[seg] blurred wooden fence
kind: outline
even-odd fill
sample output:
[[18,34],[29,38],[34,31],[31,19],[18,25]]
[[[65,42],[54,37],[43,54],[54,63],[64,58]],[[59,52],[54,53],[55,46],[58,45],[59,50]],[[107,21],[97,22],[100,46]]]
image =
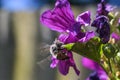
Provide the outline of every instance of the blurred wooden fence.
[[[12,39],[15,44],[11,44],[15,46],[13,47],[12,48],[14,52],[13,54],[12,52],[13,57],[9,56],[12,54],[7,55],[8,56],[10,57],[12,63],[14,63],[15,64],[7,65],[12,67],[9,69],[8,70],[6,66],[4,67],[2,67],[0,66],[0,70],[3,69],[5,70],[3,72],[7,72],[5,69],[12,72],[9,72],[9,74],[8,74],[0,72],[2,74],[0,74],[0,80],[80,80],[78,79],[83,80],[86,78],[86,72],[80,64],[80,56],[79,56],[76,54],[74,55],[76,63],[81,72],[80,76],[76,76],[76,75],[73,69],[70,69],[69,73],[67,76],[63,76],[58,72],[56,72],[56,69],[51,69],[48,67],[45,71],[40,69],[38,65],[36,63],[36,54],[40,53],[37,50],[36,52],[36,47],[37,49],[39,48],[39,44],[43,42],[49,42],[50,43],[55,39],[56,33],[48,29],[49,28],[42,27],[41,23],[39,21],[39,12],[18,12],[10,13],[8,12],[8,14],[6,14],[6,19],[5,17],[1,18],[4,19],[0,22],[2,22],[0,26],[0,32],[2,36],[0,36],[1,44],[4,42],[4,37],[8,40],[10,40],[6,38],[12,38],[7,36],[9,36],[9,31],[12,30],[12,34],[13,38]],[[74,11],[75,15],[77,15],[83,11],[87,10],[88,9],[94,12],[95,12],[93,7],[90,6],[88,7],[72,6],[72,7]],[[9,63],[8,59],[2,59],[7,56],[5,55],[2,55],[0,61],[1,62],[0,65],[1,65]],[[1,76],[2,75],[6,76],[6,77],[2,78],[1,77]],[[8,54],[3,52],[4,53],[0,53],[0,54]],[[7,61],[5,62],[7,63],[2,63],[4,62],[3,60]],[[11,41],[5,41],[11,43]],[[2,34],[6,34],[7,35],[2,35]],[[2,12],[3,12],[3,10],[0,14],[0,16]],[[6,49],[5,47],[4,52]],[[11,71],[10,69],[14,69],[12,70]],[[8,76],[7,77],[6,75],[10,75]],[[9,76],[13,76],[11,77],[10,78]],[[8,43],[7,47],[9,45]],[[1,47],[0,51],[2,49]],[[11,58],[13,58],[15,59],[11,59]],[[10,15],[10,20],[9,18]],[[44,9],[43,7],[42,9]],[[4,31],[5,29],[5,33]],[[40,42],[41,40],[42,42]],[[14,75],[11,75],[12,74]]]

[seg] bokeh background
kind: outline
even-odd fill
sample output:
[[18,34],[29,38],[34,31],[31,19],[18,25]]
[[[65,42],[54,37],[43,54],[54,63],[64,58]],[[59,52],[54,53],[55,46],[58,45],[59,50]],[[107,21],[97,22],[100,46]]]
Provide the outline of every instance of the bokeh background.
[[[67,76],[63,76],[56,70],[58,69],[51,69],[49,66],[50,63],[49,62],[42,64],[36,64],[43,59],[45,59],[45,57],[40,55],[41,49],[40,51],[41,44],[45,43],[46,44],[52,44],[52,43],[55,39],[57,37],[58,33],[55,32],[50,30],[40,23],[39,18],[41,13],[42,14],[45,10],[52,9],[54,6],[55,0],[0,0],[0,80],[85,80],[85,79],[88,75],[90,71],[82,66],[80,62],[81,58],[82,57],[74,53],[74,57],[77,65],[81,72],[80,76],[77,76],[71,67],[68,75]],[[96,17],[94,16],[96,12],[97,4],[100,1],[98,0],[69,0],[71,4],[72,9],[75,15],[76,16],[84,11],[89,10],[92,12],[92,17]],[[105,0],[108,2],[113,5],[118,6],[120,5],[120,1],[118,0]]]

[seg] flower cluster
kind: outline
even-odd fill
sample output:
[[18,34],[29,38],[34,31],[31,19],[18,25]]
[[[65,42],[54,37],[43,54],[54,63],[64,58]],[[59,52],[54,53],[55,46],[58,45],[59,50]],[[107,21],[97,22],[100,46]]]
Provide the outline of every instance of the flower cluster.
[[[86,79],[89,80],[106,80],[112,76],[112,79],[118,79],[119,76],[116,77],[115,73],[120,71],[120,69],[119,68],[114,71],[114,75],[112,72],[113,72],[111,68],[116,66],[110,64],[117,64],[117,61],[119,64],[120,58],[119,54],[118,57],[117,54],[119,53],[120,49],[119,50],[120,45],[118,45],[120,39],[120,35],[118,35],[120,32],[120,19],[117,19],[116,16],[112,16],[115,15],[110,12],[113,11],[114,8],[111,6],[105,3],[105,1],[103,0],[98,4],[98,8],[96,12],[96,16],[92,23],[91,20],[91,13],[90,11],[86,11],[78,15],[76,19],[75,20],[74,15],[70,6],[70,4],[68,0],[56,0],[55,6],[53,9],[45,11],[40,17],[40,22],[48,27],[50,29],[59,32],[60,34],[57,39],[61,42],[66,46],[64,50],[65,55],[69,57],[68,59],[64,60],[57,59],[56,57],[52,57],[52,62],[50,66],[52,68],[58,67],[59,71],[64,75],[67,75],[70,67],[74,67],[73,68],[78,76],[80,73],[80,71],[78,70],[74,61],[73,55],[72,51],[73,51],[87,58],[83,58],[82,61],[83,65],[88,68],[95,71]],[[113,24],[117,21],[116,25]],[[118,67],[120,67],[119,65],[115,65]],[[110,72],[106,71],[109,70],[110,70]],[[110,28],[114,26],[114,28]]]

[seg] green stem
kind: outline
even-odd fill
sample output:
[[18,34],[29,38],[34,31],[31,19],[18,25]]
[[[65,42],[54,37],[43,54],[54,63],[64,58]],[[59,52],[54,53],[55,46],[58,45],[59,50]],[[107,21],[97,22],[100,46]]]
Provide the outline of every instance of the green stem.
[[108,63],[111,73],[113,72],[112,69],[111,62],[110,64],[110,59],[108,59]]

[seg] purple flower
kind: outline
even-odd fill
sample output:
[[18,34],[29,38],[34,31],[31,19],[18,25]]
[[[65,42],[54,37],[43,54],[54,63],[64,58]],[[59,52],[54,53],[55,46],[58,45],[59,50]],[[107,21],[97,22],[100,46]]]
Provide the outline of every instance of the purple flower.
[[94,71],[94,72],[90,74],[88,78],[85,80],[107,80],[108,78],[108,77],[104,71],[98,64],[98,63],[95,62],[87,58],[82,58],[82,62],[83,66],[89,69]]
[[116,34],[118,33],[113,32],[111,35],[111,38],[114,38],[116,42],[117,41],[120,40],[120,35]]
[[100,70],[101,72],[102,68],[97,64],[99,63],[94,62],[94,61],[84,57],[83,56],[82,61],[83,66],[91,70],[95,70],[96,71]]
[[100,38],[101,38],[102,43],[107,43],[109,41],[110,35],[110,29],[109,20],[107,16],[108,16],[109,11],[113,10],[112,9],[112,7],[111,6],[106,4],[104,0],[101,0],[101,3],[99,4],[98,5],[97,15],[96,18],[91,25],[92,25],[92,26],[97,28],[96,32],[98,33]]
[[[71,10],[69,2],[66,0],[57,0],[55,6],[56,7],[52,10],[49,10],[43,13],[40,18],[40,21],[44,24],[49,28],[52,30],[57,31],[61,33],[58,39],[59,40],[65,44],[68,43],[79,41],[81,39],[86,37],[87,34],[88,39],[87,37],[86,40],[83,41],[85,41],[91,38],[89,37],[88,36],[90,34],[86,33],[83,33],[79,30],[81,30],[81,26],[84,25],[89,24],[90,20],[90,13],[91,12],[87,11],[78,16],[77,20],[74,19],[74,16],[72,10]],[[52,62],[50,66],[50,67],[55,68],[57,66],[61,74],[62,73],[63,75],[67,75],[69,71],[69,68],[72,66],[78,76],[80,73],[80,72],[77,68],[73,58],[72,52],[66,50],[67,56],[70,58],[66,60],[59,60],[56,58],[52,58]],[[85,17],[85,18],[83,17],[84,15]],[[91,37],[93,37],[92,35]]]
[[[40,20],[40,21],[44,24],[49,28],[52,30],[57,31],[61,33],[60,37],[62,37],[66,38],[67,41],[64,42],[69,43],[70,43],[78,41],[83,41],[85,42],[94,37],[93,34],[95,33],[91,31],[92,32],[82,32],[81,30],[81,26],[88,26],[86,25],[90,24],[90,13],[91,12],[87,11],[79,15],[78,16],[75,21],[74,16],[69,3],[68,0],[57,0],[55,6],[55,8],[51,10],[46,11],[41,15]],[[88,37],[90,38],[87,38]],[[85,40],[82,40],[83,39]]]
[[93,21],[92,26],[97,28],[96,32],[98,33],[100,38],[101,38],[102,43],[107,43],[109,41],[110,35],[110,24],[109,26],[108,18],[105,16],[100,16],[98,17]]
[[105,0],[101,0],[101,3],[98,4],[97,15],[98,16],[102,15],[107,16],[109,12],[113,10],[114,8],[114,7],[108,4],[106,4]]
[[[91,12],[87,11],[79,15],[78,16],[75,21],[74,16],[69,3],[68,0],[57,0],[55,4],[55,5],[54,9],[46,11],[41,15],[40,20],[43,24],[44,24],[49,28],[52,30],[57,31],[61,33],[59,37],[58,36],[58,40],[59,40],[65,44],[69,43],[78,42],[78,41],[81,42],[86,42],[95,36],[95,33],[93,31],[89,31],[83,32],[82,33],[81,26],[88,26],[90,23],[90,13]],[[57,66],[60,72],[64,75],[66,75],[69,71],[69,67],[73,67],[77,75],[79,75],[80,72],[76,67],[73,57],[72,52],[66,50],[67,56],[70,58],[66,60],[59,60],[55,58],[52,58],[52,62],[51,67],[53,68]]]
[[[43,24],[48,25],[46,26],[52,30],[60,32],[61,34],[58,39],[65,44],[68,43],[74,42],[78,41],[78,37],[75,36],[79,36],[76,34],[80,33],[81,25],[88,24],[89,21],[87,20],[87,22],[83,21],[87,19],[82,19],[84,18],[82,17],[80,17],[85,15],[89,18],[88,19],[90,19],[89,17],[90,13],[88,11],[83,14],[78,16],[80,20],[81,18],[82,22],[80,21],[79,23],[79,19],[77,22],[74,18],[74,16],[72,10],[71,10],[69,2],[66,0],[57,0],[55,6],[56,7],[52,10],[49,10],[45,12],[41,15],[40,20]],[[53,68],[57,66],[61,74],[62,73],[63,75],[67,75],[67,74],[69,71],[69,67],[73,67],[77,75],[81,74],[80,73],[80,72],[77,68],[74,61],[73,57],[72,52],[66,50],[67,56],[70,58],[66,60],[59,60],[56,58],[52,58],[52,62],[50,66],[51,67]],[[81,33],[79,37],[83,38],[84,36],[85,38],[85,33]],[[87,15],[88,13],[88,17]]]
[[[48,25],[46,26],[52,30],[57,31],[61,33],[58,39],[65,44],[68,43],[76,42],[78,41],[85,42],[91,38],[94,37],[94,33],[92,32],[81,32],[81,26],[84,25],[86,26],[87,25],[90,23],[90,13],[91,12],[87,11],[79,15],[75,21],[74,16],[72,10],[71,10],[69,2],[66,0],[57,0],[55,6],[56,7],[52,10],[49,10],[45,12],[41,15],[40,20],[43,24]],[[79,75],[80,71],[77,69],[75,64],[74,61],[72,53],[73,52],[67,51],[67,56],[70,58],[67,60],[57,60],[56,58],[52,58],[52,62],[51,67],[53,68],[57,66],[58,66],[59,71],[64,75],[66,75],[68,73],[69,69],[69,67],[73,67],[77,75]]]

